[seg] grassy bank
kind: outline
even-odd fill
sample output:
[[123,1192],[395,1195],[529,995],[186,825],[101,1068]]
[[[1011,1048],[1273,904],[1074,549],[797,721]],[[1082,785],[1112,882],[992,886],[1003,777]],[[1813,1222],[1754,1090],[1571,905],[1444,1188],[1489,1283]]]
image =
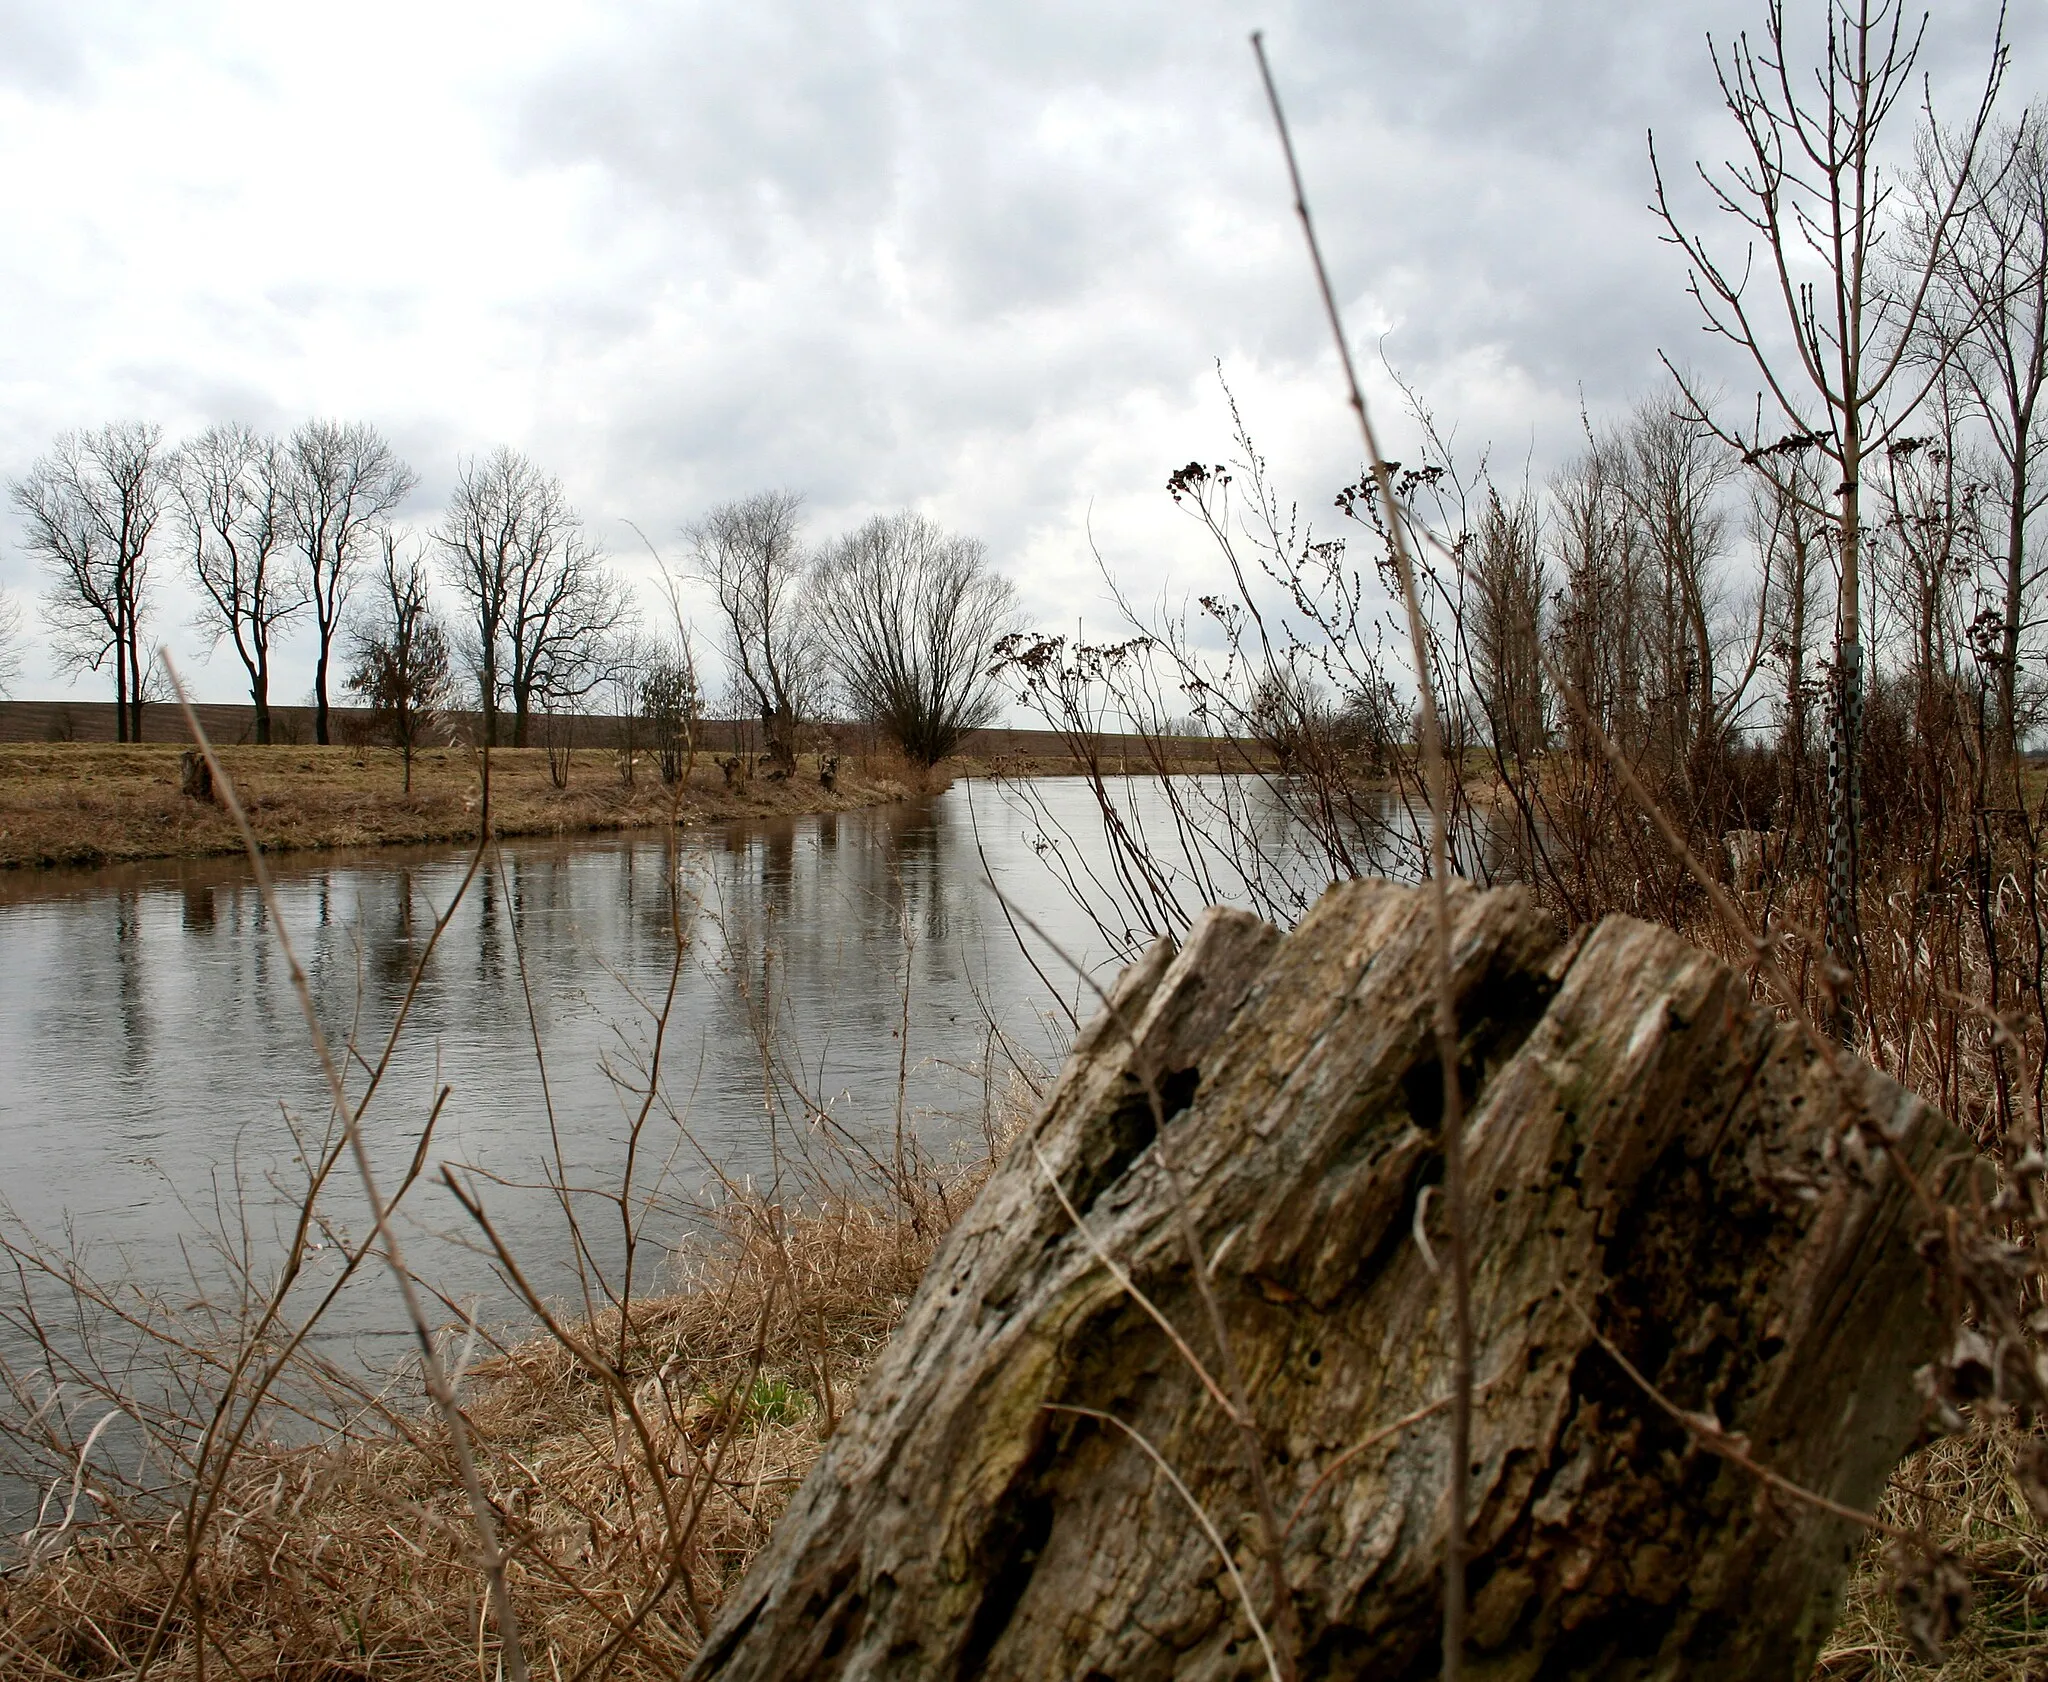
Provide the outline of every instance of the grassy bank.
[[[604,1675],[667,1678],[695,1651],[705,1621],[760,1547],[818,1449],[829,1411],[842,1408],[913,1290],[936,1242],[935,1229],[840,1202],[801,1216],[752,1204],[730,1210],[725,1235],[684,1257],[690,1287],[498,1352],[472,1366],[462,1389],[480,1473],[502,1519],[531,1674],[571,1676],[593,1660]],[[445,1433],[427,1417],[373,1417],[360,1429],[303,1447],[247,1444],[233,1461],[182,1598],[171,1591],[187,1563],[178,1520],[159,1509],[110,1502],[37,1564],[0,1578],[0,1674],[112,1678],[134,1674],[160,1624],[157,1673],[415,1678],[490,1673],[496,1634],[481,1627],[474,1535]]]
[[[986,755],[956,757],[929,773],[885,751],[840,753],[833,788],[821,786],[818,756],[804,756],[794,777],[780,782],[758,775],[729,784],[713,755],[701,755],[686,785],[664,786],[650,754],[640,754],[632,786],[622,782],[618,754],[607,747],[569,753],[567,787],[556,787],[545,749],[496,749],[491,756],[493,829],[506,836],[601,832],[677,822],[695,824],[857,809],[944,788],[957,776],[1038,777],[1088,775],[1198,774],[1245,767],[1214,751],[1148,758],[1125,752],[1082,763],[1048,738],[990,744]],[[240,853],[243,844],[224,808],[180,794],[180,744],[0,743],[0,870]],[[396,752],[380,748],[242,745],[217,748],[267,851],[460,842],[476,838],[479,806],[478,763],[467,749],[436,748],[418,754],[409,793]]]
[[[483,1481],[499,1514],[532,1675],[672,1677],[697,1649],[703,1630],[759,1550],[904,1308],[943,1231],[981,1176],[972,1171],[914,1211],[835,1200],[802,1212],[741,1200],[725,1210],[722,1234],[679,1257],[680,1288],[490,1354],[472,1365],[462,1390]],[[496,1673],[495,1636],[482,1612],[473,1533],[445,1435],[430,1419],[369,1408],[361,1428],[301,1447],[246,1444],[229,1469],[182,1598],[172,1592],[187,1563],[177,1517],[111,1501],[67,1535],[52,1523],[41,1561],[0,1578],[0,1674],[28,1677],[131,1677],[161,1624],[155,1674],[420,1678]],[[1978,1598],[1945,1665],[1922,1666],[1899,1630],[1879,1546],[1866,1548],[1850,1584],[1845,1618],[1814,1672],[1815,1682],[2019,1682],[2041,1674],[2043,1553],[2015,1479],[2016,1432],[1996,1428],[1977,1438],[1942,1441],[1898,1468],[1885,1516],[1918,1527],[1970,1560]]]
[[[223,807],[181,795],[177,745],[0,744],[0,867],[70,865],[241,852],[242,843]],[[644,754],[630,788],[620,778],[617,755],[608,750],[580,750],[571,757],[566,787],[555,787],[543,749],[499,749],[491,757],[493,827],[505,835],[555,834],[623,829],[674,821],[700,823],[850,809],[905,798],[924,781],[910,767],[884,759],[841,763],[834,789],[821,787],[816,760],[805,759],[795,777],[781,783],[758,777],[730,787],[718,766],[702,758],[685,786],[666,787]],[[469,751],[451,748],[427,750],[416,759],[411,793],[405,792],[399,759],[392,750],[293,746],[228,747],[218,750],[266,850],[468,841],[476,836],[480,812],[478,766]]]

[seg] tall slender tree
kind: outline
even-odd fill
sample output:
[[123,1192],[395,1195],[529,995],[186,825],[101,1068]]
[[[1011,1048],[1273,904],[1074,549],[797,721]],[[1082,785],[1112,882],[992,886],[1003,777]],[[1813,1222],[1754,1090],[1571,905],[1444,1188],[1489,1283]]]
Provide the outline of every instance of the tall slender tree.
[[[1930,260],[1936,277],[1924,326],[1929,360],[1953,364],[1986,431],[2002,474],[1999,543],[1991,615],[1979,633],[1994,651],[1996,745],[2008,758],[2017,751],[2020,734],[2020,677],[2024,639],[2039,618],[2036,598],[2048,569],[2033,531],[2048,499],[2048,244],[2048,105],[2036,104],[2014,122],[2000,124],[1974,153],[1957,136],[1922,135],[1913,232],[1915,257]],[[1940,209],[1955,192],[1961,169],[1969,173],[1954,239],[1944,245],[1932,238]]]
[[1624,490],[1640,532],[1651,611],[1645,616],[1646,709],[1657,721],[1658,741],[1674,764],[1711,758],[1734,697],[1723,697],[1718,683],[1721,648],[1714,617],[1719,606],[1716,569],[1724,554],[1726,525],[1718,494],[1736,469],[1735,460],[1705,428],[1672,408],[1668,393],[1659,393],[1640,404],[1627,427],[1628,459]]
[[60,668],[98,671],[111,657],[115,671],[117,741],[140,741],[147,662],[143,631],[149,604],[150,546],[171,493],[172,474],[159,426],[130,421],[59,435],[51,452],[34,463],[26,477],[10,486],[11,497],[24,522],[26,547],[43,561],[53,580],[44,606]]
[[[1943,253],[1951,249],[2007,57],[2002,36],[1995,40],[1975,115],[1955,132],[1928,125],[1950,148],[1949,190],[1924,212],[1925,243],[1918,261],[1901,264],[1893,173],[1884,164],[1888,127],[1912,94],[1927,18],[1910,27],[1903,0],[1826,0],[1819,63],[1804,68],[1787,30],[1785,0],[1768,0],[1763,42],[1708,43],[1724,102],[1741,136],[1737,156],[1717,170],[1699,169],[1717,208],[1746,230],[1744,249],[1730,253],[1690,227],[1670,195],[1651,136],[1656,212],[1689,266],[1689,290],[1704,314],[1706,328],[1746,353],[1764,387],[1754,428],[1723,427],[1707,402],[1672,369],[1692,398],[1692,418],[1715,429],[1754,463],[1774,452],[1816,451],[1828,462],[1839,573],[1829,787],[1828,942],[1852,978],[1861,955],[1857,905],[1862,722],[1865,690],[1863,478],[1866,460],[1900,434],[1934,376],[1917,371],[1911,354]],[[1838,1024],[1846,1031],[1853,1020],[1846,991]]]
[[[1645,551],[1629,488],[1633,457],[1624,434],[1613,430],[1597,432],[1587,423],[1585,448],[1551,479],[1548,541],[1558,586],[1547,632],[1559,669],[1603,730],[1637,754],[1646,750],[1641,649],[1645,638]],[[1576,759],[1592,761],[1600,750],[1575,709],[1566,710],[1564,740]]]
[[298,426],[287,442],[290,534],[300,559],[306,593],[313,610],[317,639],[314,676],[315,737],[321,745],[330,742],[329,675],[336,640],[341,632],[358,562],[378,548],[380,532],[417,483],[417,475],[396,454],[375,426],[315,419]]
[[1786,455],[1752,478],[1748,525],[1750,540],[1763,563],[1761,590],[1766,613],[1765,654],[1778,679],[1777,710],[1783,810],[1777,826],[1788,832],[1801,857],[1807,857],[1818,827],[1816,789],[1810,770],[1814,746],[1814,703],[1821,697],[1816,677],[1816,638],[1824,632],[1823,582],[1832,535],[1819,511],[1825,504],[1824,490],[1817,482],[1817,463],[1809,456]]
[[1464,616],[1474,690],[1493,745],[1506,758],[1519,761],[1542,751],[1549,743],[1540,655],[1545,581],[1536,499],[1526,492],[1505,500],[1489,485],[1470,552],[1470,599]]
[[202,596],[198,624],[213,645],[228,639],[245,670],[252,700],[256,743],[269,744],[273,738],[270,699],[273,644],[285,625],[309,604],[304,574],[289,565],[291,472],[279,442],[237,422],[209,427],[179,453],[177,481],[188,574]]
[[696,575],[711,585],[717,605],[725,657],[737,701],[760,719],[770,761],[785,774],[794,769],[800,725],[816,714],[827,680],[822,643],[814,617],[805,611],[806,560],[800,536],[801,497],[787,491],[768,491],[719,506],[685,530]]
[[496,745],[503,702],[512,702],[514,746],[526,746],[533,712],[583,697],[604,680],[606,640],[631,617],[631,598],[585,533],[558,480],[520,453],[501,447],[486,458],[463,463],[452,500],[435,534],[448,580],[465,600],[464,651],[474,672],[487,740]]

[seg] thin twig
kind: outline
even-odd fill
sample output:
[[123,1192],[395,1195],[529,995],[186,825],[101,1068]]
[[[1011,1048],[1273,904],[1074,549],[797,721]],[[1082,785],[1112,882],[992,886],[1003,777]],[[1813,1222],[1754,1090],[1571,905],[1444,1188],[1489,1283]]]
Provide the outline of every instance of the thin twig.
[[527,1664],[509,1591],[494,1510],[482,1485],[459,1402],[450,1387],[380,1189],[357,1112],[349,1102],[339,1070],[320,1025],[306,976],[297,958],[263,854],[244,809],[199,720],[167,650],[159,653],[194,739],[207,764],[217,791],[236,823],[311,1040],[352,1153],[381,1250],[396,1283],[420,1351],[426,1388],[449,1434],[451,1449],[458,1463],[480,1546],[481,1558],[500,1635],[502,1659],[511,1682],[527,1682]]
[[1299,1500],[1288,1519],[1283,1534],[1291,1534],[1313,1501],[1330,1483],[1344,1466],[1360,1455],[1441,1411],[1454,1399],[1447,1395],[1422,1406],[1371,1433],[1336,1456]]
[[1295,204],[1381,506],[1403,599],[1420,705],[1420,729],[1431,818],[1430,873],[1435,949],[1435,1006],[1432,1023],[1442,1079],[1443,1184],[1453,1327],[1452,1429],[1449,1530],[1444,1561],[1443,1682],[1457,1682],[1462,1671],[1466,1605],[1466,1556],[1473,1363],[1463,1104],[1459,1075],[1447,832],[1447,775],[1438,713],[1414,563],[1388,465],[1376,437],[1315,229],[1283,108],[1258,31],[1250,37],[1286,163]]

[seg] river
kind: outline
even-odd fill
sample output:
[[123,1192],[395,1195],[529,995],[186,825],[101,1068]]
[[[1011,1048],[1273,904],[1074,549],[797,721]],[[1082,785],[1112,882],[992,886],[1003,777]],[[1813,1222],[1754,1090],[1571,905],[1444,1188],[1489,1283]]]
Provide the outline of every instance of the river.
[[[463,847],[279,855],[272,862],[282,920],[351,1093],[360,1096],[417,972],[417,991],[364,1127],[386,1186],[399,1182],[439,1101],[423,1177],[401,1204],[397,1229],[411,1267],[442,1295],[437,1314],[516,1322],[516,1305],[437,1170],[444,1161],[469,1171],[498,1229],[543,1291],[570,1294],[572,1245],[548,1179],[607,1191],[619,1185],[659,1031],[660,1093],[637,1140],[636,1182],[655,1197],[649,1235],[671,1242],[724,1177],[805,1189],[804,1164],[850,1160],[821,1146],[842,1128],[888,1161],[898,1122],[933,1155],[982,1150],[993,1103],[1056,1069],[1075,1017],[1086,1020],[1117,949],[1069,885],[1108,878],[1089,786],[1074,778],[1032,784],[1030,799],[981,781],[900,806],[683,833],[510,840],[485,854],[425,964],[421,955],[473,862]],[[332,1108],[282,953],[245,860],[211,860],[9,875],[0,889],[0,1232],[11,1243],[162,1298],[234,1300],[237,1273],[267,1287]],[[388,1279],[370,1271],[351,1284],[321,1331],[365,1362],[405,1329]],[[312,1289],[364,1229],[366,1208],[345,1170],[322,1195],[325,1225],[306,1283]],[[597,1265],[617,1263],[617,1215],[584,1200]],[[15,1332],[0,1350],[17,1367],[32,1354]]]

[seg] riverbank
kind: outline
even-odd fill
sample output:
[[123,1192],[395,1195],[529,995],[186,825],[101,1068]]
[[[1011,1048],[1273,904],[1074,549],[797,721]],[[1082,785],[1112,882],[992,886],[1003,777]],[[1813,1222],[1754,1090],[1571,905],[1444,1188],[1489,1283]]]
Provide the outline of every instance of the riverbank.
[[[860,809],[942,790],[958,777],[1027,778],[1086,775],[1200,774],[1239,768],[1212,748],[1165,761],[1112,737],[1093,766],[1077,760],[1048,732],[990,732],[971,745],[981,750],[926,771],[888,753],[842,752],[832,760],[833,787],[824,787],[818,755],[803,755],[795,776],[781,781],[757,774],[728,781],[717,754],[702,752],[686,784],[663,785],[652,754],[639,753],[631,786],[621,779],[619,753],[606,746],[566,751],[566,785],[557,787],[545,748],[495,749],[491,756],[492,827],[502,837],[597,833],[677,823],[689,826]],[[79,866],[240,853],[243,842],[224,807],[180,793],[181,743],[0,742],[0,869]],[[465,842],[477,837],[480,805],[477,761],[467,748],[432,748],[417,754],[409,793],[398,754],[384,747],[241,744],[216,748],[266,852]]]
[[[691,1661],[720,1605],[755,1558],[906,1307],[949,1220],[970,1200],[987,1164],[935,1178],[911,1209],[841,1201],[792,1210],[741,1195],[722,1211],[722,1232],[675,1258],[684,1287],[488,1354],[472,1364],[462,1391],[478,1476],[498,1515],[531,1675],[672,1678]],[[183,1535],[157,1505],[95,1493],[102,1505],[0,1578],[0,1640],[22,1675],[129,1675],[161,1629],[160,1673],[198,1676],[207,1660],[244,1675],[385,1676],[399,1682],[495,1669],[497,1636],[482,1608],[463,1478],[442,1430],[428,1416],[366,1409],[360,1427],[301,1447],[253,1437],[221,1471],[214,1520],[190,1551],[190,1590],[174,1594]],[[2039,1564],[2015,1470],[2027,1437],[2008,1421],[1924,1449],[1895,1473],[1883,1516],[1967,1560],[1977,1590],[1943,1677],[1955,1682],[2020,1682],[2037,1674],[2032,1590]],[[1812,1673],[1812,1682],[1901,1682],[1926,1674],[1901,1629],[1878,1537],[1861,1547],[1842,1618]]]
[[[181,794],[179,745],[0,744],[0,868],[80,865],[239,853],[244,846],[231,817],[221,805]],[[702,756],[686,784],[663,785],[651,755],[640,755],[631,787],[623,783],[614,751],[590,748],[570,754],[565,787],[556,787],[545,749],[496,749],[491,756],[491,822],[505,836],[604,832],[678,822],[687,825],[848,810],[896,801],[944,784],[896,761],[839,762],[833,788],[822,786],[818,761],[807,756],[791,779],[743,778],[730,785],[719,766]],[[218,750],[265,851],[462,842],[478,836],[481,807],[478,762],[466,749],[431,748],[416,757],[411,792],[405,790],[401,760],[392,750],[297,746],[233,746]]]

